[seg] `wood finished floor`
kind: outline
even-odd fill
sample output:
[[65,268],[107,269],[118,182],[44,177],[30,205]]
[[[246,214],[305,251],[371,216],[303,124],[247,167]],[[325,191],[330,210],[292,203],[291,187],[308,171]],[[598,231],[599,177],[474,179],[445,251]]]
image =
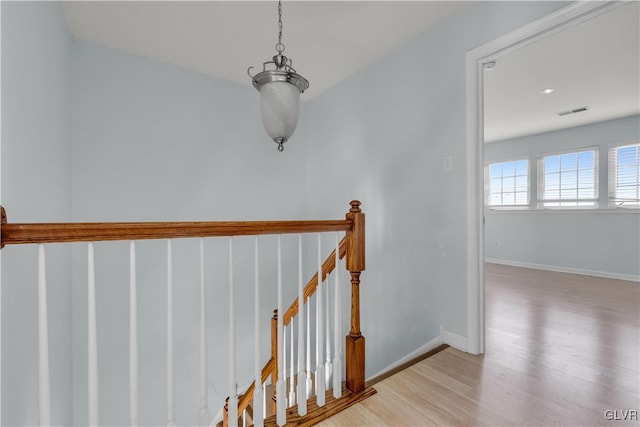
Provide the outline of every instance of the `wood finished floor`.
[[638,419],[608,421],[605,416],[605,410],[615,410],[614,417],[623,418],[623,410],[640,410],[640,283],[486,264],[486,355],[474,356],[449,348],[375,385],[379,393],[318,425],[323,426],[383,426],[476,425],[544,426],[551,425],[584,426],[600,425],[611,426],[640,425]]

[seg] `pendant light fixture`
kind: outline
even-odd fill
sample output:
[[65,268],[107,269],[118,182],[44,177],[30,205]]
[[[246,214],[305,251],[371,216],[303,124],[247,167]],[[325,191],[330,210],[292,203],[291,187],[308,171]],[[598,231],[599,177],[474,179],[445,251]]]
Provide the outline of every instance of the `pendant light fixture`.
[[309,86],[309,82],[295,71],[292,65],[292,60],[283,55],[285,47],[282,41],[282,2],[278,1],[278,41],[275,47],[277,54],[269,61],[263,63],[263,71],[254,75],[250,71],[255,67],[250,67],[247,72],[252,79],[252,84],[260,93],[260,106],[263,125],[267,133],[278,146],[278,151],[283,151],[285,142],[290,138],[296,127],[298,119],[300,94],[304,92]]

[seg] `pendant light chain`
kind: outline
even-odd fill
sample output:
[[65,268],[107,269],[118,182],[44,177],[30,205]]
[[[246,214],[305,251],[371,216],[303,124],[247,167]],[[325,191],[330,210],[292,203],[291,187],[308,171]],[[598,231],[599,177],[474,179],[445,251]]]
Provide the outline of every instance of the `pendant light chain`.
[[278,5],[278,25],[279,29],[278,36],[278,42],[275,47],[277,52],[281,56],[285,49],[284,43],[283,45],[282,41],[282,34],[283,30],[282,15],[282,4],[281,0],[279,0]]

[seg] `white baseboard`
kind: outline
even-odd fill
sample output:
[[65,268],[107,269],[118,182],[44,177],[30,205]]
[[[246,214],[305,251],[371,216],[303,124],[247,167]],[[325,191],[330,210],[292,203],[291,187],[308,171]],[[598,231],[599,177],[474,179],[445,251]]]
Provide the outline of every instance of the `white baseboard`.
[[447,331],[443,329],[442,324],[440,327],[441,341],[446,344],[459,350],[465,352],[467,351],[467,338],[463,336]]
[[366,381],[376,378],[409,361],[410,360],[415,358],[432,350],[443,344],[442,338],[439,336],[424,344],[405,356],[390,365],[366,379]]
[[503,265],[528,268],[542,270],[565,273],[575,274],[598,277],[630,281],[640,282],[640,276],[619,273],[607,272],[568,267],[555,266],[531,263],[525,262],[505,260],[490,258],[485,258],[485,262]]

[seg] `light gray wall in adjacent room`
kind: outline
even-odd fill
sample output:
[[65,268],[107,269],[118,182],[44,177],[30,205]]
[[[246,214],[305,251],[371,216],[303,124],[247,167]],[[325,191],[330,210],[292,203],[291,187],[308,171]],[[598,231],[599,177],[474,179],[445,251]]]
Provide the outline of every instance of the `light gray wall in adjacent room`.
[[[300,132],[308,146],[309,186],[309,212],[315,216],[334,216],[342,212],[344,200],[358,197],[367,216],[367,269],[362,275],[361,295],[363,333],[367,339],[367,376],[376,373],[438,336],[440,324],[450,332],[466,337],[466,258],[465,235],[466,204],[465,167],[465,52],[553,11],[566,3],[542,2],[476,2],[366,69],[336,86],[309,104],[308,119],[301,124]],[[453,172],[442,172],[443,156],[453,156]]]
[[[306,217],[306,187],[305,146],[292,140],[281,154],[263,130],[259,114],[259,94],[249,85],[238,85],[74,39],[72,46],[72,111],[73,217],[74,221],[121,220],[141,221],[298,219]],[[101,422],[110,425],[128,423],[128,270],[127,245],[122,242],[96,245]],[[142,425],[160,425],[166,422],[165,376],[166,270],[164,242],[140,242],[139,251],[140,359],[140,408]],[[174,245],[176,408],[179,425],[197,425],[198,393],[199,298],[197,241],[176,241]],[[227,348],[227,238],[207,242],[209,301],[211,400],[215,414],[228,393]],[[252,371],[252,306],[253,262],[252,242],[239,237],[234,244],[238,325],[239,384],[249,383]],[[74,246],[74,424],[86,424],[86,245]],[[262,303],[264,319],[263,361],[267,361],[269,317],[276,305],[273,281],[264,284]],[[273,278],[275,238],[263,237],[262,276]],[[293,255],[295,239],[285,238],[285,256]],[[296,288],[288,285],[285,302],[292,301]],[[295,278],[295,272],[285,271],[285,278]]]
[[[71,183],[69,105],[69,70],[70,38],[60,2],[22,2],[2,1],[2,142],[1,171],[2,201],[11,222],[48,221],[69,221],[71,216]],[[34,245],[24,246],[7,246],[2,251],[2,425],[37,425],[38,368],[37,323],[37,251]],[[71,400],[72,393],[71,376],[71,286],[70,247],[63,245],[51,245],[47,252],[49,340],[51,367],[51,420],[56,425],[70,425],[72,421]]]
[[[488,259],[596,273],[618,277],[640,277],[640,214],[636,211],[619,211],[606,210],[568,211],[487,211],[486,216],[485,254]],[[485,162],[491,162],[526,157],[530,159],[531,183],[537,183],[537,159],[545,154],[588,147],[598,147],[599,157],[599,203],[602,208],[608,208],[608,151],[610,146],[640,142],[640,116],[629,117],[524,137],[485,144]],[[535,206],[536,195],[534,191],[530,198]]]

